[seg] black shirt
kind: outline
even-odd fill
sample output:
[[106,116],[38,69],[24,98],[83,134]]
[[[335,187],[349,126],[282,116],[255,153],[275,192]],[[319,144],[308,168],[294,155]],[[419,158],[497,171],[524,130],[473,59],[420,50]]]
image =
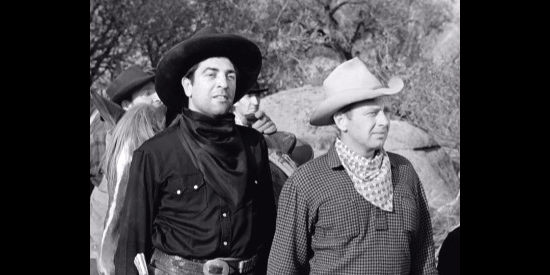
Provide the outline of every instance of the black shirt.
[[172,255],[177,255],[187,259],[210,259],[218,257],[232,257],[246,259],[258,253],[257,272],[264,273],[274,231],[276,214],[266,143],[261,134],[247,127],[235,126],[240,134],[247,152],[249,175],[242,203],[236,208],[230,206],[203,177],[178,139],[179,126],[175,125],[147,141],[134,153],[131,165],[129,182],[121,220],[121,233],[115,257],[116,274],[138,274],[133,262],[136,253],[144,253],[148,261],[155,248]]

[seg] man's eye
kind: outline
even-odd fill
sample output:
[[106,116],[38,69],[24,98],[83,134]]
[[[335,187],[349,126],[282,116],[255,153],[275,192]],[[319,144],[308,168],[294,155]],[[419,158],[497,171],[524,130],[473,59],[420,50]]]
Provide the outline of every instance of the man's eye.
[[236,79],[236,75],[232,74],[230,74],[226,77],[231,80],[235,80]]

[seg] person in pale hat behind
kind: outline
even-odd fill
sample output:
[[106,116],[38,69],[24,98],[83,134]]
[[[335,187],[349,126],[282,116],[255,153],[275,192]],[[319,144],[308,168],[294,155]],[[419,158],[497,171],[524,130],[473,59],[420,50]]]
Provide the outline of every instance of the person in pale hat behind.
[[236,125],[232,107],[254,84],[260,71],[262,62],[261,52],[256,44],[240,35],[219,33],[214,28],[206,28],[199,31],[188,39],[177,44],[165,53],[157,65],[155,80],[155,88],[161,100],[168,109],[166,117],[169,125],[165,130],[143,143],[133,154],[124,204],[124,212],[120,219],[121,232],[114,260],[115,274],[138,274],[134,259],[140,259],[137,266],[148,266],[150,274],[265,274],[267,259],[275,227],[276,210],[268,160],[267,146],[262,134],[249,127]]
[[383,147],[389,131],[388,104],[390,96],[401,91],[404,86],[403,81],[396,77],[390,79],[386,87],[370,72],[364,62],[356,57],[337,66],[325,80],[323,86],[327,96],[317,107],[309,119],[313,126],[335,125],[340,133],[334,144],[326,154],[301,166],[286,182],[280,196],[276,230],[268,264],[268,274],[296,274],[300,273],[325,274],[437,274],[435,263],[432,231],[425,193],[415,170],[409,161],[400,155],[385,151]]

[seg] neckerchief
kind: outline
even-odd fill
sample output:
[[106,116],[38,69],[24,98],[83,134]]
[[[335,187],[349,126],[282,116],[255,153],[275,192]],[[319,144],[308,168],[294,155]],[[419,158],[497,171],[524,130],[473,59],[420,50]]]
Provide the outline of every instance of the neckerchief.
[[190,154],[193,161],[204,177],[206,183],[212,187],[215,192],[233,207],[238,208],[243,201],[246,189],[248,176],[247,157],[242,138],[235,126],[234,115],[230,113],[216,118],[213,118],[185,108],[179,117],[181,133],[180,137],[185,148]]
[[336,151],[347,173],[351,179],[357,192],[369,202],[383,210],[390,212],[393,210],[393,190],[391,174],[391,168],[389,158],[385,150],[381,149],[376,152],[373,158],[368,159],[356,153],[350,149],[337,137],[335,144]]

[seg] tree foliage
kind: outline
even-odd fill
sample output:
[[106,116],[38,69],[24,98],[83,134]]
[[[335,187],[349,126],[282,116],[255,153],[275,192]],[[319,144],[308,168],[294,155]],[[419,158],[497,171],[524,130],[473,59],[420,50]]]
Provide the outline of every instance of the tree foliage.
[[[452,20],[451,8],[447,0],[213,0],[209,1],[191,0],[93,0],[90,5],[90,89],[101,89],[124,68],[133,64],[154,68],[164,52],[177,43],[187,38],[203,26],[212,26],[223,32],[238,33],[254,41],[262,51],[263,65],[259,80],[261,85],[270,88],[270,93],[307,84],[319,85],[335,66],[358,55],[383,82],[393,75],[402,75],[412,92],[410,96],[402,96],[395,114],[427,129],[433,126],[425,119],[421,119],[419,114],[429,109],[429,101],[419,103],[415,98],[423,98],[433,100],[432,95],[447,99],[440,111],[447,107],[458,108],[458,83],[459,68],[458,61],[449,66],[435,66],[430,60],[426,44],[442,32],[445,24]],[[458,128],[458,114],[454,114],[453,122],[451,128]],[[457,135],[457,131],[453,130],[451,135]]]
[[118,62],[124,59],[128,53],[132,43],[131,34],[129,26],[129,10],[125,1],[121,0],[95,0],[90,2],[90,87],[96,81],[105,73],[114,69]]
[[[215,26],[221,31],[239,33],[252,39],[261,47],[264,57],[264,64],[261,81],[267,84],[274,83],[272,91],[309,82],[310,78],[307,68],[309,60],[317,55],[327,56],[339,62],[358,56],[373,63],[374,68],[382,74],[386,71],[393,71],[393,66],[410,66],[421,58],[423,38],[441,30],[441,26],[450,19],[448,8],[430,0],[300,0],[228,0],[224,1],[140,0],[97,0],[91,3],[90,18],[90,85],[106,72],[118,72],[128,62],[139,63],[136,56],[146,59],[145,65],[155,67],[163,52],[204,26]],[[283,82],[276,79],[285,78]]]

